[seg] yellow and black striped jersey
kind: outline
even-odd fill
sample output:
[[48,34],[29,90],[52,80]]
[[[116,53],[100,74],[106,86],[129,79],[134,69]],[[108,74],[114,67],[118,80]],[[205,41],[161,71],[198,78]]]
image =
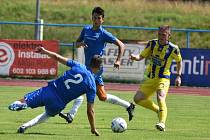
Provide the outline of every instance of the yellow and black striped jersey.
[[182,59],[178,46],[170,42],[167,44],[163,46],[158,43],[160,42],[156,39],[154,39],[149,41],[146,47],[146,48],[139,54],[145,58],[150,60],[150,62],[147,68],[148,77],[151,78],[170,78],[170,67],[173,59],[174,60],[179,63]]

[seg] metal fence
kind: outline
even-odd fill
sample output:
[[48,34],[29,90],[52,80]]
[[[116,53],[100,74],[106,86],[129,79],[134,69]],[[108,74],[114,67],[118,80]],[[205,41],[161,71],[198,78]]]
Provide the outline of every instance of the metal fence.
[[[8,24],[17,25],[25,25],[36,26],[34,27],[39,26],[52,26],[57,27],[55,26],[60,27],[82,27],[86,25],[84,24],[58,24],[46,23],[42,23],[26,22],[16,22],[4,21],[0,21],[0,25],[10,25]],[[196,32],[199,33],[210,33],[210,30],[191,29],[182,29],[172,28],[172,31],[178,32],[182,32],[186,33],[186,48],[190,48],[190,33]],[[103,25],[104,28],[120,29],[135,30],[147,30],[149,31],[158,30],[158,28],[146,27],[140,27],[124,26],[115,26]],[[73,46],[73,42],[67,43],[60,42],[60,46]]]

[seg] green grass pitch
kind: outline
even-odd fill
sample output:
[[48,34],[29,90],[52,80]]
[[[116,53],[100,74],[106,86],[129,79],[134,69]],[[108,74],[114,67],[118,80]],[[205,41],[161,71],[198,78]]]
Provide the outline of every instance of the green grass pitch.
[[[51,118],[46,122],[33,127],[26,130],[25,134],[17,134],[17,128],[25,122],[30,120],[44,111],[43,107],[15,112],[9,111],[7,106],[15,100],[21,98],[24,94],[38,88],[24,87],[16,87],[0,86],[0,140],[65,140],[115,140],[210,140],[210,96],[175,95],[171,94],[167,97],[168,117],[166,127],[166,132],[160,132],[156,130],[154,126],[157,121],[157,117],[156,114],[139,106],[136,106],[135,115],[134,119],[129,123],[127,113],[124,108],[99,101],[96,97],[95,107],[96,119],[96,126],[101,135],[99,138],[90,133],[88,121],[86,115],[86,100],[82,105],[73,123],[72,124],[68,124],[58,116]],[[128,130],[123,133],[113,133],[110,128],[111,124],[111,120],[116,117],[122,117],[128,122]],[[108,91],[110,93],[118,96],[125,100],[132,101],[134,93],[130,92]],[[72,103],[69,103],[65,111],[66,112],[71,107]]]

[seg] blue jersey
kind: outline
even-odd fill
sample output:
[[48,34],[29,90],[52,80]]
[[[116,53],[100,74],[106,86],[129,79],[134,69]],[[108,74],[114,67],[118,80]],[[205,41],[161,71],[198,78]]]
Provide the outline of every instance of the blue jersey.
[[65,108],[66,104],[70,102],[71,100],[75,99],[81,95],[86,93],[87,101],[87,102],[92,103],[93,103],[96,95],[96,86],[94,77],[92,71],[87,69],[85,65],[80,64],[72,60],[68,60],[66,65],[70,67],[71,67],[71,69],[66,71],[64,74],[57,79],[52,81],[48,83],[48,86],[39,89],[31,92],[25,95],[24,98],[28,106],[29,107],[34,108],[42,106],[45,106],[46,113],[52,116],[54,116],[59,113]]
[[88,66],[89,66],[90,63],[93,56],[96,55],[101,55],[101,57],[104,53],[104,50],[106,46],[106,43],[112,43],[116,42],[116,39],[118,39],[109,32],[102,28],[102,26],[97,30],[93,30],[92,28],[94,27],[91,25],[87,25],[89,26],[85,26],[81,32],[79,39],[85,43],[88,47],[84,49],[85,55],[85,65]]
[[86,92],[87,100],[88,102],[93,103],[96,95],[96,86],[94,77],[92,72],[90,71],[92,70],[88,70],[87,67],[72,60],[68,60],[67,62],[67,66],[71,67],[71,69],[66,71],[64,74],[57,79],[49,83],[52,83],[56,88],[57,94],[65,104],[69,103],[71,100],[75,99],[83,94],[85,94]]

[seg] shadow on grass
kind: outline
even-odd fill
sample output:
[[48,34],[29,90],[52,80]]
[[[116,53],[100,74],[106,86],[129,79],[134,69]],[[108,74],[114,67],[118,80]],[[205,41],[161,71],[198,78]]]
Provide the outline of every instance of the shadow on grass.
[[[151,132],[149,131],[153,131],[155,130],[147,129],[133,128],[129,128],[125,131],[144,131],[147,132],[145,131]],[[107,127],[97,127],[98,130],[111,130],[111,128]],[[85,127],[84,129],[86,129]]]
[[51,124],[49,123],[54,124],[61,124],[70,125],[72,123],[62,122],[51,122],[53,123],[49,122],[47,123]]
[[24,133],[24,135],[58,135],[56,134],[52,134],[46,133],[36,132],[38,133],[34,132],[29,132],[31,133]]
[[58,135],[56,134],[42,133],[38,132],[39,133],[21,133],[23,134],[15,132],[14,133],[12,132],[0,132],[0,134],[4,135],[5,133],[5,135],[9,134],[13,134],[24,135]]

